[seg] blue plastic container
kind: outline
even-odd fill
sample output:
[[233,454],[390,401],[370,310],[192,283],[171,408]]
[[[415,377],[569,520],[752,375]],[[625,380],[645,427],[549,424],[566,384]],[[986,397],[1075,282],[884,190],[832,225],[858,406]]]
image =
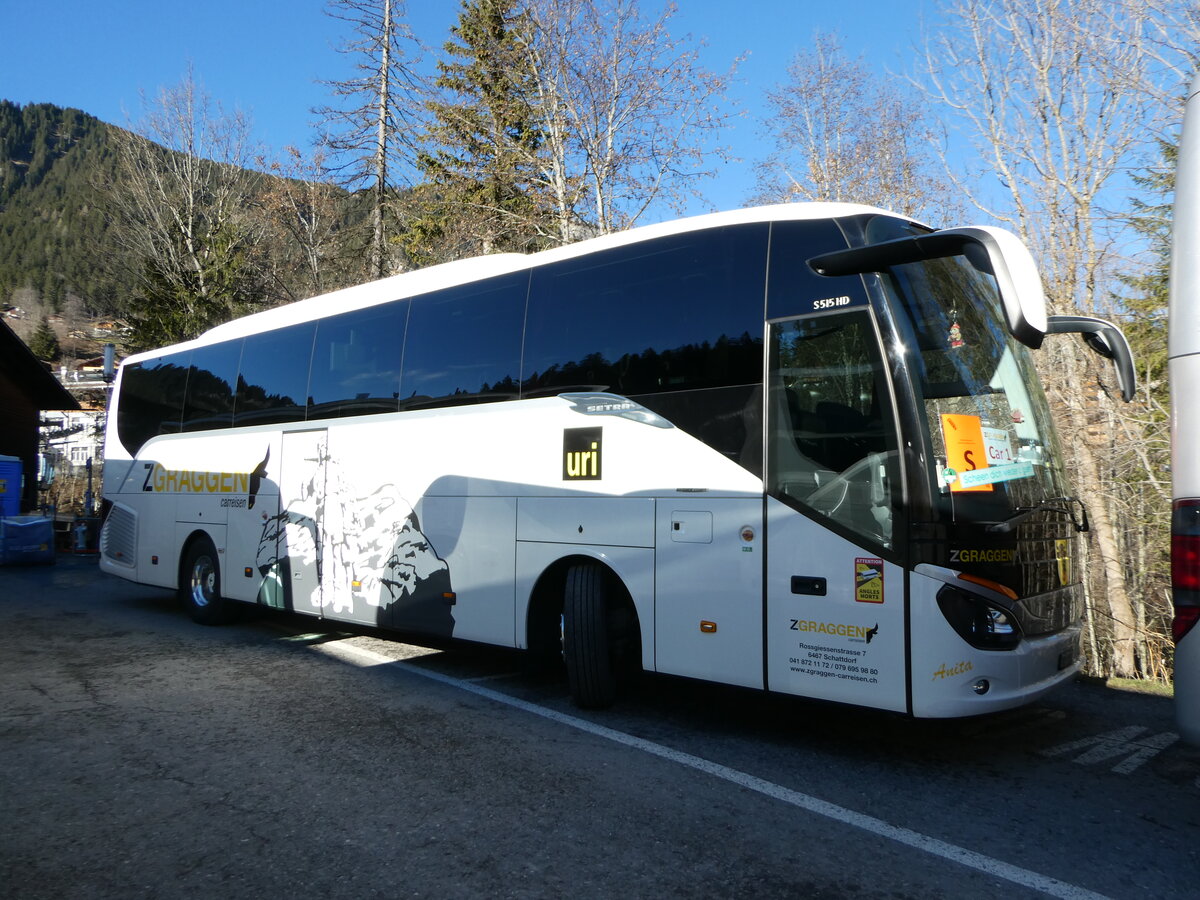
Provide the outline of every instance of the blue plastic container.
[[0,517],[0,565],[17,564],[51,564],[55,562],[55,550],[53,520],[47,517],[35,516]]
[[23,463],[19,457],[7,456],[0,456],[0,517],[19,516],[23,482]]

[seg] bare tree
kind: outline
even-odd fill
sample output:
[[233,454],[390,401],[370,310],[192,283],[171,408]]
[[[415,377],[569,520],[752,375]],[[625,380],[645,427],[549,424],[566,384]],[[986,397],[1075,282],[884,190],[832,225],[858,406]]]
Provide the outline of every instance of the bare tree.
[[[1018,232],[1038,256],[1052,312],[1106,313],[1127,235],[1115,211],[1125,200],[1124,172],[1154,147],[1150,140],[1160,122],[1155,94],[1170,92],[1171,75],[1155,62],[1155,52],[1164,49],[1162,11],[1140,0],[951,0],[942,7],[943,22],[928,37],[919,76],[929,94],[947,107],[967,133],[992,178],[963,177],[960,169],[949,170],[958,187],[984,212]],[[1101,563],[1088,573],[1091,626],[1099,624],[1097,662],[1102,673],[1130,676],[1148,672],[1137,627],[1146,618],[1142,600],[1130,590],[1130,573],[1141,551],[1128,543],[1133,533],[1122,528],[1122,510],[1112,489],[1115,446],[1126,437],[1106,383],[1107,373],[1073,342],[1051,339],[1042,375],[1060,416],[1077,484],[1092,502],[1092,548]]]
[[279,234],[274,242],[277,282],[291,300],[317,295],[347,285],[346,262],[341,256],[343,227],[347,211],[346,193],[327,179],[327,154],[322,147],[308,155],[292,145],[283,149],[283,160],[260,160],[260,168],[276,177],[266,180],[260,202],[271,228]]
[[788,67],[788,80],[766,94],[773,113],[764,124],[775,150],[757,166],[759,186],[756,202],[811,200],[858,202],[929,219],[952,217],[962,205],[942,171],[936,148],[940,142],[937,126],[930,117],[929,104],[900,82],[871,71],[861,58],[847,58],[837,35],[817,33],[811,49],[797,53]]
[[654,203],[680,209],[685,198],[697,194],[696,181],[713,175],[712,163],[725,154],[714,142],[730,115],[723,101],[730,74],[715,74],[698,65],[699,47],[689,39],[672,37],[667,26],[674,11],[669,5],[651,19],[643,16],[638,0],[527,0],[529,26],[525,50],[533,76],[542,142],[540,149],[540,186],[556,214],[556,240],[563,243],[579,238],[581,222],[590,230],[606,233],[632,226]]
[[414,70],[417,44],[403,21],[404,6],[401,0],[331,0],[326,13],[350,25],[353,35],[340,50],[354,60],[355,76],[328,83],[335,97],[335,104],[315,110],[322,118],[324,140],[332,151],[330,169],[349,190],[367,189],[370,194],[370,234],[367,243],[367,276],[380,279],[395,267],[389,252],[388,228],[389,191],[412,160],[416,124],[412,117],[423,107],[421,83]]
[[[1139,8],[1143,11],[1145,26],[1141,49],[1151,63],[1144,71],[1152,77],[1135,84],[1136,89],[1150,97],[1158,112],[1157,123],[1165,131],[1158,137],[1168,141],[1180,122],[1185,89],[1200,69],[1200,5],[1188,0],[1145,0]],[[1118,4],[1113,14],[1120,15]]]
[[199,86],[190,70],[178,86],[160,89],[153,99],[143,98],[143,119],[130,130],[113,130],[118,154],[117,183],[106,187],[114,223],[141,285],[140,297],[134,298],[130,313],[137,343],[146,346],[191,337],[263,300],[262,281],[254,259],[262,227],[248,212],[260,181],[249,167],[254,158],[249,120],[239,112],[227,113]]

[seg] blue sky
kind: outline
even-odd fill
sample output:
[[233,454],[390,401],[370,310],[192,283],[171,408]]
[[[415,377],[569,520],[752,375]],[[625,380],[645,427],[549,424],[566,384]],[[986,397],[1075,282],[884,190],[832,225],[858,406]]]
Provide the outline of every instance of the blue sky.
[[[152,96],[158,87],[178,84],[190,64],[207,91],[227,108],[238,107],[251,115],[258,140],[274,150],[288,144],[307,146],[312,136],[312,108],[330,102],[323,81],[346,77],[348,60],[334,49],[346,35],[344,24],[325,15],[323,0],[118,0],[108,3],[80,0],[52,0],[44,6],[21,0],[0,0],[0,19],[8,33],[0,60],[0,97],[19,103],[46,102],[78,108],[103,120],[122,126],[141,117],[141,90]],[[767,152],[754,117],[762,113],[761,95],[785,78],[788,60],[809,45],[816,30],[840,33],[847,55],[862,55],[880,72],[907,70],[919,35],[919,16],[931,0],[837,0],[831,3],[812,0],[680,0],[671,33],[706,39],[705,65],[722,72],[736,56],[748,52],[733,93],[749,113],[725,139],[743,162],[727,164],[704,189],[710,207],[725,209],[742,206],[754,189],[752,163]],[[407,18],[413,31],[427,44],[441,46],[460,9],[459,0],[408,0]],[[653,0],[642,0],[647,10],[660,8]]]

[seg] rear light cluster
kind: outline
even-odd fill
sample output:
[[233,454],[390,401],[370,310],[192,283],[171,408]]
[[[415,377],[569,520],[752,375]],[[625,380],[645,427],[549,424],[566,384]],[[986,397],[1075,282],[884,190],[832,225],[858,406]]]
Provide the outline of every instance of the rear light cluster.
[[962,638],[975,648],[985,650],[1011,650],[1021,642],[1021,632],[1015,617],[1011,611],[947,584],[938,592],[937,599],[939,607],[947,621]]
[[1188,607],[1180,607],[1176,606],[1172,626],[1173,641],[1178,644],[1182,639],[1200,620],[1200,607],[1196,606]]
[[1200,499],[1176,500],[1173,505],[1171,551],[1174,616],[1172,632],[1176,644],[1200,621]]

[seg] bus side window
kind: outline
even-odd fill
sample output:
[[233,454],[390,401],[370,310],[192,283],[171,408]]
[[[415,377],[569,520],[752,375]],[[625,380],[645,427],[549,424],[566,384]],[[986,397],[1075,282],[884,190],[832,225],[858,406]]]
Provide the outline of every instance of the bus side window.
[[418,408],[517,399],[528,274],[521,272],[473,285],[466,285],[412,298],[405,340],[401,384],[401,408]]
[[308,390],[307,419],[312,419],[397,411],[398,404],[401,358],[408,304],[391,303],[380,307],[363,309],[322,320],[318,323]]
[[125,366],[123,370],[120,400],[117,412],[117,432],[122,445],[134,457],[146,441],[158,435],[180,432],[183,401],[190,364],[191,351],[185,351]]
[[602,390],[633,397],[761,383],[762,335],[768,228],[759,223],[685,234],[642,245],[615,248],[538,268],[532,276],[522,390],[533,395],[583,389]]
[[536,269],[532,279],[522,389],[528,397],[572,390],[601,390],[628,396],[758,476],[762,476],[761,391],[763,356],[762,312],[764,303],[768,229],[761,222],[675,236],[644,246],[620,247]]
[[251,335],[245,338],[239,370],[233,423],[237,426],[302,421],[305,417],[308,376],[315,329],[315,323],[304,323]]
[[192,354],[182,418],[182,430],[186,432],[231,427],[235,385],[242,344],[241,339],[229,342],[195,349]]

